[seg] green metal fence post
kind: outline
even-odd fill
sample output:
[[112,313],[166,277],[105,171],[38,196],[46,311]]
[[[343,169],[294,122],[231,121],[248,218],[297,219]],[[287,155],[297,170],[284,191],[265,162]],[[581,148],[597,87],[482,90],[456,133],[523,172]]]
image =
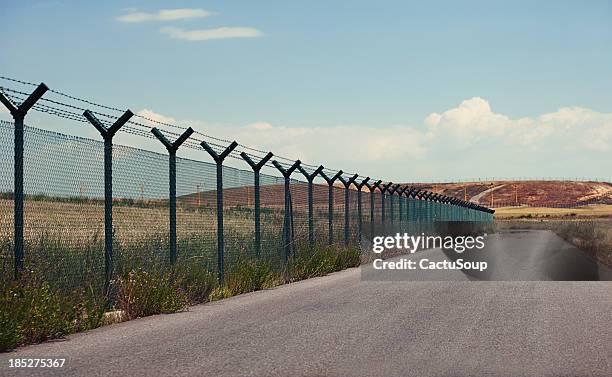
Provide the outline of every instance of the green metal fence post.
[[349,243],[350,231],[349,233],[350,222],[349,215],[350,217],[349,208],[349,195],[350,185],[353,184],[358,177],[358,174],[354,174],[353,176],[346,180],[341,176],[338,177],[339,181],[344,185],[345,197],[344,196],[345,201],[344,206],[344,215],[345,219],[344,224],[344,243],[347,247]]
[[271,162],[284,177],[284,198],[285,205],[283,229],[283,248],[285,256],[285,261],[288,261],[292,246],[291,237],[291,227],[292,219],[290,189],[290,176],[301,163],[299,160],[295,161],[291,166],[285,169],[278,161],[275,160]]
[[247,162],[254,172],[254,206],[255,246],[255,255],[259,258],[261,254],[261,231],[260,216],[261,218],[260,209],[260,170],[274,155],[269,151],[259,162],[255,163],[245,152],[241,152],[241,157]]
[[14,104],[4,93],[0,92],[0,101],[8,109],[14,120],[14,196],[13,194],[14,205],[14,280],[19,279],[24,262],[24,236],[23,232],[24,226],[24,129],[24,119],[27,113],[38,100],[44,95],[48,88],[43,82],[19,105]]
[[383,185],[380,187],[381,195],[381,222],[383,229],[383,233],[384,231],[386,219],[385,216],[385,196],[386,192],[391,188],[392,182],[388,182],[387,184]]
[[366,177],[366,178],[356,185],[358,193],[358,240],[361,245],[362,239],[363,230],[362,207],[362,189],[367,183],[370,179],[370,177]]
[[93,112],[86,110],[83,114],[86,119],[95,127],[104,139],[104,177],[105,197],[104,201],[105,211],[105,283],[104,291],[108,294],[109,287],[113,272],[113,236],[112,213],[112,152],[113,148],[112,139],[118,130],[134,115],[129,109],[108,128],[96,118]]
[[193,134],[194,130],[190,127],[173,142],[171,142],[162,134],[160,130],[154,127],[150,130],[165,147],[169,154],[169,238],[170,260],[171,266],[175,264],[177,256],[176,215],[176,153],[181,144]]
[[388,189],[389,197],[389,208],[390,220],[390,224],[393,225],[394,221],[394,195],[400,186],[399,183]]
[[322,170],[320,173],[321,177],[327,182],[328,186],[328,232],[329,230],[328,239],[328,243],[329,245],[333,244],[333,191],[334,187],[333,185],[335,180],[336,180],[343,174],[343,170],[339,170],[334,176],[330,177],[326,175]]
[[313,184],[314,178],[322,172],[324,168],[321,164],[316,170],[309,174],[301,165],[296,168],[303,174],[307,181],[308,187],[308,228],[309,246],[312,248],[314,245],[314,215],[313,200],[314,202],[313,193]]
[[224,208],[223,201],[223,161],[239,144],[234,140],[223,152],[219,154],[203,140],[200,144],[206,152],[212,157],[216,164],[216,196],[217,218],[217,259],[218,281],[220,286],[224,285],[225,268],[224,265],[224,231],[223,212]]
[[403,186],[405,187],[399,187],[396,191],[398,194],[398,198],[399,204],[398,202],[399,221],[400,229],[403,230],[402,225],[404,221],[403,222],[404,200],[404,193],[408,190],[408,186]]

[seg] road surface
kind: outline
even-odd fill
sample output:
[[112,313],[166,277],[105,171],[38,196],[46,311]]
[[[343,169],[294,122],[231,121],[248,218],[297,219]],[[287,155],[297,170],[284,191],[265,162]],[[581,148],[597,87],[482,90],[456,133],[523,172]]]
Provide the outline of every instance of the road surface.
[[[62,340],[28,347],[0,355],[0,375],[123,376],[423,376],[612,376],[612,282],[500,281],[475,281],[474,277],[457,275],[457,281],[363,281],[361,269],[351,269],[327,276],[194,307],[183,313],[155,316],[104,327]],[[65,368],[52,370],[8,370],[8,358],[29,358],[34,357],[67,357]],[[495,242],[517,246],[533,237],[543,237],[541,232],[511,233]],[[557,242],[554,235],[547,233],[552,245]]]
[[475,203],[479,204],[481,199],[488,194],[501,188],[506,186],[507,185],[503,184],[488,189],[483,191],[476,195],[472,197],[471,197],[469,201]]

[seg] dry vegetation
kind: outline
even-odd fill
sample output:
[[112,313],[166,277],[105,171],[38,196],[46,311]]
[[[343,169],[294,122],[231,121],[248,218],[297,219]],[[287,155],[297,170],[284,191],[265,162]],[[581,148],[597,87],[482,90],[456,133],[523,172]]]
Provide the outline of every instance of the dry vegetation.
[[[25,242],[26,270],[21,280],[13,283],[12,209],[13,201],[6,199],[0,200],[0,257],[2,278],[0,284],[0,351],[11,349],[17,345],[33,343],[100,326],[108,320],[104,312],[111,308],[114,317],[122,320],[160,313],[169,313],[185,309],[189,305],[271,287],[286,282],[324,275],[331,272],[358,265],[360,261],[360,249],[338,245],[309,247],[305,241],[305,213],[300,210],[294,211],[296,239],[292,254],[286,263],[282,244],[283,212],[278,208],[262,208],[262,256],[255,257],[253,245],[254,220],[252,208],[236,206],[225,210],[225,286],[217,286],[216,263],[216,212],[208,206],[196,209],[180,207],[177,211],[178,249],[177,265],[170,266],[168,262],[168,208],[162,205],[117,203],[113,208],[114,234],[114,273],[109,296],[103,296],[104,275],[103,206],[98,202],[74,199],[63,201],[42,197],[25,199]],[[327,212],[317,215],[317,240],[327,240]],[[339,213],[335,220],[335,240],[342,241],[343,218]]]
[[503,207],[495,209],[495,218],[500,219],[540,218],[605,218],[607,217],[612,218],[612,205],[600,204],[596,205],[591,205],[569,208],[558,208],[536,207],[525,206],[513,207]]
[[[604,182],[560,181],[491,181],[452,183],[417,184],[419,187],[439,193],[468,200],[477,196],[479,204],[491,207],[496,207],[520,204],[536,207],[581,206],[591,204],[612,204],[612,183]],[[488,190],[491,190],[483,195],[479,195]]]

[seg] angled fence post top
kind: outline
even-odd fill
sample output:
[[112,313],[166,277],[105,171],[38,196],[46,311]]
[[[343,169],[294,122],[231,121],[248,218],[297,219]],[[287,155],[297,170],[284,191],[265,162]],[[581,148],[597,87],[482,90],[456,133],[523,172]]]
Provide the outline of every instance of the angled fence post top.
[[386,183],[388,184],[384,184],[381,186],[379,188],[382,194],[383,193],[388,192],[390,188],[393,183],[391,182]]
[[170,142],[163,134],[158,128],[155,127],[150,130],[156,137],[165,146],[169,153],[175,153],[178,149],[195,131],[190,127],[181,134],[174,142]]
[[102,122],[99,121],[92,111],[88,110],[84,111],[83,115],[98,131],[104,139],[111,139],[115,134],[124,124],[128,122],[130,118],[135,114],[129,109],[125,111],[123,115],[116,120],[109,128],[105,127]]
[[364,186],[366,186],[369,190],[371,187],[368,183],[370,179],[370,177],[367,177],[359,183],[355,184],[356,187],[358,191],[361,191]]
[[389,188],[388,192],[392,195],[395,194],[400,187],[400,184],[397,184]]
[[396,191],[400,197],[404,195],[404,194],[409,188],[408,186],[400,187],[402,186],[398,187],[397,191]]
[[278,161],[274,160],[273,159],[272,164],[280,171],[284,178],[287,178],[300,166],[301,162],[300,160],[297,160],[288,168],[283,167]]
[[247,153],[241,151],[240,155],[249,165],[254,171],[258,171],[274,156],[272,152],[268,152],[259,162],[255,163]]
[[233,141],[223,152],[219,154],[211,148],[209,144],[204,141],[202,141],[200,145],[208,152],[217,164],[221,164],[224,160],[238,145],[237,141]]
[[378,188],[381,192],[382,194],[382,187],[381,189],[382,180],[378,180],[371,185],[367,184],[366,185],[370,190],[371,193],[375,193],[373,192]]
[[300,164],[297,168],[304,176],[307,180],[308,182],[312,182],[316,176],[320,174],[323,170],[324,169],[323,165],[321,165],[315,169],[312,173],[308,173]]
[[343,172],[342,170],[339,170],[334,176],[330,177],[326,175],[322,170],[320,173],[321,177],[329,184],[327,185],[332,185],[334,182],[336,180],[342,176]]
[[354,183],[355,181],[359,176],[358,174],[354,174],[353,176],[347,179],[346,179],[341,176],[338,177],[338,179],[344,186],[347,190],[350,186],[350,185]]
[[42,82],[21,104],[22,105],[17,106],[7,97],[0,90],[0,100],[9,111],[14,118],[23,118],[29,110],[45,93],[49,88]]

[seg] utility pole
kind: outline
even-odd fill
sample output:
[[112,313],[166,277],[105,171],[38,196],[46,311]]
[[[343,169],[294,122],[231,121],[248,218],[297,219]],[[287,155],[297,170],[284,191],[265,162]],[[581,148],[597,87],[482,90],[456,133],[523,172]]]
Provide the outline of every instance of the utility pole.
[[518,197],[518,185],[516,184],[514,184],[515,192],[515,206],[519,206]]

